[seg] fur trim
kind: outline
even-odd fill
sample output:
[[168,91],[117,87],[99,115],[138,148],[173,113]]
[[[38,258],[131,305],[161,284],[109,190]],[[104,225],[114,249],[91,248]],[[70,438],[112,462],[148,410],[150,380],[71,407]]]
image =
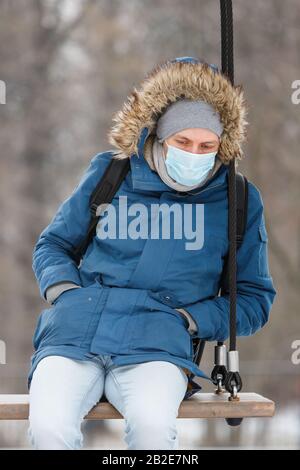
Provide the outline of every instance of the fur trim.
[[246,127],[248,123],[246,119],[247,107],[244,98],[243,86],[233,86],[230,81],[224,74],[215,72],[205,63],[172,62],[167,61],[155,66],[142,81],[139,89],[134,88],[130,94],[122,109],[114,114],[113,119],[114,124],[107,135],[109,142],[117,149],[116,158],[128,158],[133,154],[137,154],[137,147],[141,132],[144,127],[148,127],[151,134],[155,134],[157,119],[164,111],[168,105],[181,98],[196,100],[201,99],[211,104],[219,113],[224,129],[220,139],[219,157],[223,163],[228,164],[233,158],[241,159],[244,155],[240,144],[246,139]]

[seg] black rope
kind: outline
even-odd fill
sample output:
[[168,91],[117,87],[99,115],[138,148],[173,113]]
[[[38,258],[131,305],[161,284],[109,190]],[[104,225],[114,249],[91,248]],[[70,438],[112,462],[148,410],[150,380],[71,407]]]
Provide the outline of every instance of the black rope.
[[[228,229],[229,241],[229,290],[230,312],[230,351],[236,350],[236,223],[236,196],[235,163],[234,157],[229,163],[228,184],[228,197],[229,225]],[[233,49],[233,25],[232,4],[232,0],[220,0],[221,26],[221,41],[222,73],[226,75],[234,86],[234,72]]]
[[233,85],[234,83],[234,72],[233,49],[233,23],[232,4],[232,0],[220,0],[221,26],[221,57],[222,71],[230,80]]
[[229,289],[230,311],[230,345],[229,350],[232,351],[236,350],[236,296],[237,292],[236,283],[236,201],[235,174],[234,161],[232,161],[233,165],[231,165],[233,169],[229,168],[229,191],[228,195],[229,199],[228,205],[229,203]]

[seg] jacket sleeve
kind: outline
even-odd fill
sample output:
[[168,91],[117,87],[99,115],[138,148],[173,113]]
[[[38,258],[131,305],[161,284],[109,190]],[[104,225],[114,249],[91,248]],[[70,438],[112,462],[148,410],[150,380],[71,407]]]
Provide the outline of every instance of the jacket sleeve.
[[85,171],[76,187],[68,198],[60,204],[56,213],[49,224],[41,233],[34,247],[32,257],[32,268],[39,286],[41,296],[46,300],[46,291],[49,287],[62,282],[70,282],[75,284],[81,286],[81,280],[76,262],[72,257],[72,252],[85,238],[87,232],[90,219],[89,200],[92,192],[102,175],[110,159],[108,155],[101,153],[96,155],[92,158],[88,167]]
[[[248,214],[245,234],[243,242],[237,253],[237,304],[236,308],[237,320],[237,336],[250,336],[265,325],[269,318],[270,310],[277,292],[274,287],[272,278],[269,271],[268,254],[268,238],[265,223],[263,202],[259,191],[253,183],[249,182]],[[193,316],[198,328],[197,336],[208,341],[225,341],[229,336],[229,293],[225,295],[213,297],[183,307]]]

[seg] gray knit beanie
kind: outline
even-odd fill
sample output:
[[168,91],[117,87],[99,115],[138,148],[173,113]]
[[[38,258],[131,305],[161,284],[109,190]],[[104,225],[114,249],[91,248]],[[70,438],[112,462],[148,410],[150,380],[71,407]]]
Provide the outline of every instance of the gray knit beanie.
[[159,142],[162,143],[165,139],[181,130],[189,128],[205,128],[211,130],[220,137],[223,131],[223,125],[220,119],[220,115],[214,108],[212,105],[202,100],[179,99],[167,107],[166,111],[160,116],[157,122],[156,134]]

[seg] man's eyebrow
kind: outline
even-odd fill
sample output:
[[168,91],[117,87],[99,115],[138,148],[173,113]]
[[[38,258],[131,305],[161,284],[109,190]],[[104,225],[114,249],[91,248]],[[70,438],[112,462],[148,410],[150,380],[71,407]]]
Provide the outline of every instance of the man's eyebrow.
[[[191,140],[187,137],[183,135],[179,134],[175,137],[178,138],[182,138],[187,140],[189,141]],[[201,144],[216,143],[218,143],[218,141],[216,140],[212,141],[207,141],[201,142]]]
[[189,138],[185,136],[180,134],[178,134],[175,136],[179,138],[183,138],[189,140],[191,139],[187,139]]

